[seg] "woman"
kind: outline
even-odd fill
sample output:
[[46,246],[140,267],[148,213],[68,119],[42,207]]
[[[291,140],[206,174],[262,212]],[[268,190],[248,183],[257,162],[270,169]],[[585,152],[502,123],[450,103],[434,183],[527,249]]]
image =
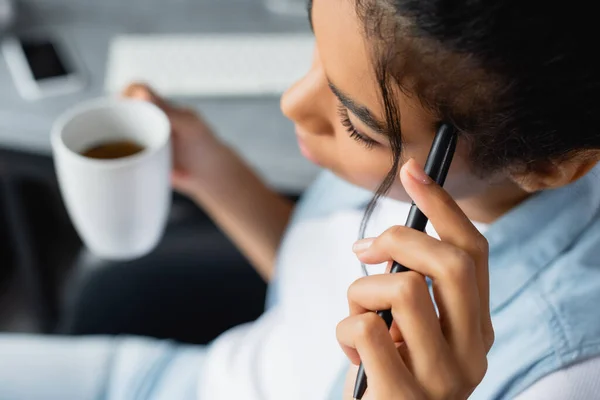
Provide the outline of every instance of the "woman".
[[[268,281],[274,280],[273,305],[257,322],[229,330],[206,348],[184,347],[138,338],[49,339],[33,337],[0,337],[0,399],[263,399],[340,398],[347,361],[335,343],[336,339],[353,365],[363,362],[370,380],[365,399],[541,398],[588,398],[594,385],[585,377],[600,370],[600,321],[591,317],[600,298],[600,218],[600,189],[594,168],[600,158],[598,61],[589,55],[587,43],[595,30],[587,3],[560,5],[527,1],[363,0],[314,0],[309,8],[316,44],[313,67],[282,99],[282,111],[294,121],[302,154],[336,175],[325,173],[306,195],[291,221],[292,205],[265,187],[234,153],[216,139],[196,114],[171,106],[141,85],[129,87],[126,95],[155,102],[166,110],[173,124],[175,161],[174,186],[204,207]],[[459,131],[458,150],[444,189],[431,182],[422,169],[438,123],[453,123]],[[411,198],[431,220],[433,237],[401,227]],[[363,277],[359,262],[379,265],[393,259],[409,267],[412,272]],[[372,190],[378,207],[362,230],[366,238],[354,243]],[[395,323],[390,333],[374,310],[392,308]],[[356,372],[356,366],[347,371],[345,398],[349,399]],[[432,301],[425,275],[431,279]]]

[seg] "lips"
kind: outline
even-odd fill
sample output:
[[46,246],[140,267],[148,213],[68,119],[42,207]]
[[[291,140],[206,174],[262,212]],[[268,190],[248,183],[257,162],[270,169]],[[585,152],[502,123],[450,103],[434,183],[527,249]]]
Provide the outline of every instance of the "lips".
[[296,134],[299,148],[302,155],[307,159],[312,162],[316,164],[319,164],[318,160],[315,157],[310,151],[302,137],[302,133],[297,130],[296,129]]

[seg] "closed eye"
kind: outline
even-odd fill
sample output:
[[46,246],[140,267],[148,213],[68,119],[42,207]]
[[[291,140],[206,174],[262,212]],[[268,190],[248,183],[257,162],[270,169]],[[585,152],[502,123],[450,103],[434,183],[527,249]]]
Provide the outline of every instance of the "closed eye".
[[370,138],[366,135],[360,132],[352,123],[349,117],[348,111],[341,103],[338,107],[338,114],[340,118],[341,124],[345,127],[347,132],[349,133],[350,137],[363,144],[367,149],[371,149],[374,145],[378,144],[376,141]]

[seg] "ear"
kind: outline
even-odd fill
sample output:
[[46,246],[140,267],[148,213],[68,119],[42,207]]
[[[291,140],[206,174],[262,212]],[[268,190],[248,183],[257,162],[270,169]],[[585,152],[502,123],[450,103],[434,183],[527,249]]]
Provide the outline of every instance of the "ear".
[[580,154],[568,158],[558,163],[549,163],[534,170],[524,173],[513,173],[511,178],[524,190],[531,193],[543,190],[556,188],[565,186],[577,180],[588,173],[600,160],[600,151],[589,151],[584,154]]

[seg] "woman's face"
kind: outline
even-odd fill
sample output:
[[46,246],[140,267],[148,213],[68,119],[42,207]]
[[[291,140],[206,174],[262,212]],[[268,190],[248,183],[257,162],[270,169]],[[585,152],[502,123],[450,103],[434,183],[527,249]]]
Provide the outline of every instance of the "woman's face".
[[[369,45],[363,34],[363,28],[354,8],[355,0],[314,0],[311,13],[316,45],[312,66],[305,76],[284,94],[281,104],[284,114],[294,122],[301,151],[306,158],[332,171],[343,179],[370,190],[375,190],[391,168],[393,155],[387,137],[383,134],[385,115],[368,49]],[[418,101],[403,94],[398,94],[397,101],[400,115],[402,138],[402,162],[412,158],[424,165],[435,134],[436,121],[430,113],[421,106]],[[471,197],[484,190],[487,184],[470,173],[466,161],[467,150],[465,144],[459,140],[457,151],[445,187],[456,198]],[[397,178],[388,196],[402,200],[408,200]]]

